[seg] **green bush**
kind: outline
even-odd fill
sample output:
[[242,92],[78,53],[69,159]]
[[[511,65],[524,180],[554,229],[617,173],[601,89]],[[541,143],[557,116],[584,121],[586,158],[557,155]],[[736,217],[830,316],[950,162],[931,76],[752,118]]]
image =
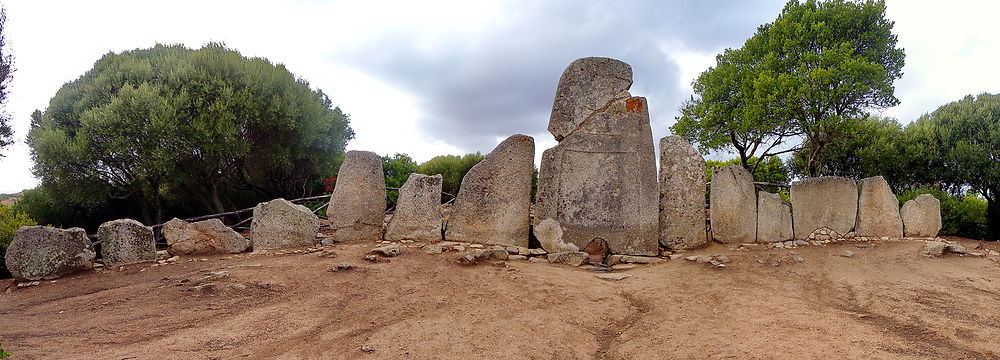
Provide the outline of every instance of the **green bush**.
[[942,228],[939,232],[940,235],[950,235],[976,239],[985,239],[987,234],[986,230],[986,212],[987,204],[985,200],[971,192],[961,196],[953,196],[941,190],[923,188],[903,192],[897,195],[900,205],[922,194],[930,194],[939,200],[941,204]]
[[18,229],[23,226],[30,226],[38,224],[26,214],[15,212],[10,206],[4,205],[0,205],[0,277],[5,278],[10,276],[10,275],[3,260],[6,250]]
[[0,359],[2,359],[12,357],[13,354],[11,352],[7,351],[6,351],[2,348],[2,344],[0,344]]

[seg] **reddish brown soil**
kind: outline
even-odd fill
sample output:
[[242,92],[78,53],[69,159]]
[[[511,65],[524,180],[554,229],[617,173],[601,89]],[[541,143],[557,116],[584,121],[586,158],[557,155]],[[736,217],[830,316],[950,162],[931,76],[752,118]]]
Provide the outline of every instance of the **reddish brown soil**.
[[[690,254],[726,254],[734,260],[723,270],[680,259],[625,271],[633,276],[617,283],[598,279],[585,266],[579,268],[515,261],[459,266],[456,252],[428,256],[414,246],[390,262],[368,263],[361,259],[373,244],[348,243],[335,246],[338,256],[331,259],[312,254],[214,256],[201,261],[154,267],[144,264],[75,275],[0,295],[0,343],[18,359],[436,359],[441,358],[632,359],[999,359],[1000,351],[1000,258],[953,255],[931,259],[918,256],[921,241],[879,242],[875,248],[859,248],[857,242],[797,248],[805,262],[794,262],[786,249],[739,251],[720,245]],[[231,277],[217,281],[215,290],[191,291],[192,283],[212,271],[228,271]],[[970,249],[979,246],[1000,251],[1000,244],[963,240]],[[335,273],[327,270],[346,260],[359,268]],[[853,259],[839,256],[845,249],[855,252]]]

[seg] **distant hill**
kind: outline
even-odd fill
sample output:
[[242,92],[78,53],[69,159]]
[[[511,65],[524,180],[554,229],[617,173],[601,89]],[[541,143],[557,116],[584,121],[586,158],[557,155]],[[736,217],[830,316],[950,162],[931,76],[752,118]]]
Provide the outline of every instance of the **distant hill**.
[[20,201],[23,196],[23,192],[19,192],[12,194],[0,194],[0,204],[5,205],[12,205],[17,202]]

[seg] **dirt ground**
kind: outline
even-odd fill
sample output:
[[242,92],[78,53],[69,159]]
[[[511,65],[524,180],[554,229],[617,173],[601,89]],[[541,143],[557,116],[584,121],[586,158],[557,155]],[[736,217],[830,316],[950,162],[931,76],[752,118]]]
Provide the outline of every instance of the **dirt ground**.
[[[389,262],[372,263],[361,260],[373,243],[345,243],[334,246],[336,258],[310,254],[248,254],[184,258],[175,265],[139,264],[74,275],[0,295],[0,343],[18,359],[467,359],[472,358],[587,359],[1000,359],[1000,257],[947,255],[942,258],[920,258],[921,241],[878,242],[872,249],[852,242],[794,248],[805,261],[794,261],[788,249],[735,250],[722,244],[686,254],[724,254],[733,260],[724,270],[681,259],[622,271],[632,276],[617,282],[598,279],[588,266],[574,267],[517,261],[493,261],[474,266],[458,265],[458,251],[428,256],[414,243]],[[1000,251],[1000,244],[962,240],[970,250],[977,247]],[[206,274],[227,271],[227,278],[202,281]],[[355,269],[330,272],[340,262],[351,262]],[[847,249],[856,253],[852,259],[840,256]],[[198,283],[212,283],[214,287],[197,288]]]

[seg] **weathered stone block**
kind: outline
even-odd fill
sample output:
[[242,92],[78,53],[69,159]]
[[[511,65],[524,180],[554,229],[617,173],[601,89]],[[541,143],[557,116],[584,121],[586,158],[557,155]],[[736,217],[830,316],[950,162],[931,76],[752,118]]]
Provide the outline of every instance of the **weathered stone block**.
[[24,226],[17,231],[6,251],[5,263],[13,278],[25,280],[44,280],[57,278],[63,275],[77,271],[93,269],[96,253],[92,243],[83,229],[79,228],[62,229],[40,226]]
[[333,242],[339,242],[350,240],[379,241],[382,237],[383,225],[386,202],[385,179],[382,167],[381,159],[376,153],[365,151],[348,151],[338,173],[336,186],[327,209],[327,215],[330,221],[331,229],[336,230],[331,236]]
[[534,153],[534,140],[529,136],[517,134],[510,137],[502,142],[481,162],[475,165],[465,176],[446,225],[445,240],[527,247],[529,234],[529,214]]
[[152,229],[133,219],[119,219],[103,223],[98,230],[98,237],[101,243],[101,252],[105,265],[111,266],[156,260],[156,254],[155,241]]
[[395,212],[387,227],[385,236],[386,240],[395,241],[403,240],[438,241],[442,239],[442,217],[439,210],[441,203],[442,175],[429,176],[415,173],[410,175],[407,181],[400,189]]
[[307,207],[292,203],[284,199],[279,198],[268,202],[258,204],[253,211],[253,219],[251,223],[251,232],[250,241],[254,251],[311,245],[316,242],[316,235],[319,229],[318,217],[311,212]]
[[606,58],[584,58],[574,62],[565,70],[559,84],[550,122],[550,131],[560,143],[543,153],[535,207],[537,220],[552,219],[560,224],[563,232],[562,240],[583,249],[592,241],[605,241],[613,254],[654,255],[658,253],[658,192],[656,182],[656,167],[647,105],[644,98],[631,96],[627,91],[631,83],[631,69],[626,63]]
[[922,194],[911,200],[906,201],[903,205],[900,211],[904,229],[905,236],[910,237],[936,237],[942,226],[940,206],[940,201],[929,194]]
[[169,247],[168,250],[171,255],[241,253],[249,247],[249,240],[224,224],[220,219],[212,219],[191,223],[175,218],[165,223],[162,229],[162,234]]
[[854,180],[841,177],[817,177],[803,180],[792,184],[790,192],[792,201],[793,228],[796,239],[807,239],[811,233],[820,228],[829,228],[841,236],[851,231],[855,226],[858,209],[858,189]]
[[739,165],[728,165],[726,166],[713,168],[712,175],[710,197],[710,213],[712,234],[715,240],[722,243],[752,243],[756,241],[757,219],[757,198],[752,176],[746,169]]
[[660,139],[659,200],[659,238],[660,244],[671,249],[692,249],[706,244],[707,238],[705,223],[705,193],[706,189],[705,168],[705,160],[695,148],[680,136],[673,135]]
[[883,176],[876,176],[863,179],[857,183],[858,191],[858,209],[855,230],[855,236],[876,237],[903,237],[903,223],[900,215],[898,201]]
[[772,243],[788,241],[793,239],[793,232],[791,206],[787,203],[777,194],[762,191],[758,192],[757,219],[757,231],[756,238],[758,243]]

